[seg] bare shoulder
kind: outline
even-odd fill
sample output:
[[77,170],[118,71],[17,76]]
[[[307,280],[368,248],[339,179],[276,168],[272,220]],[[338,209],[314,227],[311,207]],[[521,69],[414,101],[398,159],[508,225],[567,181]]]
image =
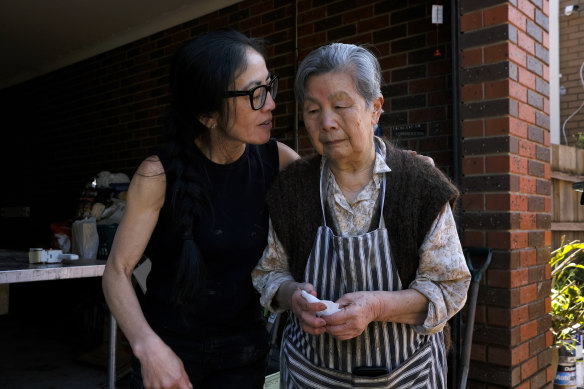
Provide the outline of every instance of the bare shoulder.
[[132,203],[142,207],[150,207],[159,208],[163,205],[166,186],[166,177],[164,168],[158,156],[150,156],[142,161],[131,180],[130,187],[128,193],[128,204]]
[[153,155],[144,159],[141,163],[137,169],[135,174],[139,176],[150,177],[164,177],[165,173],[164,168],[158,156],[157,155]]
[[289,164],[300,158],[300,157],[293,149],[281,142],[277,142],[279,158],[279,170],[281,171],[285,169]]

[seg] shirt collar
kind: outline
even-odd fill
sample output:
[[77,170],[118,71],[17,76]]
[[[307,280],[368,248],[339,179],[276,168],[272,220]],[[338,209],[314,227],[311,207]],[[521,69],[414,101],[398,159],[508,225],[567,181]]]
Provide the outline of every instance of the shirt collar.
[[[383,173],[392,172],[386,162],[387,151],[386,146],[383,140],[379,136],[374,136],[374,143],[377,147],[377,150],[375,160],[374,167],[373,171],[374,175]],[[321,159],[321,170],[327,160],[327,157],[323,155]]]

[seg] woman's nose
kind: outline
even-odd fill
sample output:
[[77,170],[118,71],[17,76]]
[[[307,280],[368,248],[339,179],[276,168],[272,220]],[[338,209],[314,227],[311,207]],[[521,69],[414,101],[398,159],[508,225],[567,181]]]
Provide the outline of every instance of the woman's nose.
[[276,106],[275,101],[272,97],[272,94],[269,92],[267,92],[266,99],[263,107],[262,108],[262,109],[271,111],[271,110],[275,109]]
[[322,129],[326,131],[330,131],[336,129],[337,127],[336,121],[334,119],[334,115],[331,113],[333,112],[323,111],[322,116]]

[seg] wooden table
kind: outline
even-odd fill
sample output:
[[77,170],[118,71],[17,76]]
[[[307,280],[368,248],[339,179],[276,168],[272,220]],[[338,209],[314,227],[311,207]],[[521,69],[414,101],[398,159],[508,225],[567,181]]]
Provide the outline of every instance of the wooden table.
[[[101,277],[105,268],[106,260],[94,260],[84,259],[65,261],[60,263],[42,264],[29,264],[28,252],[0,249],[0,285],[7,285],[15,283],[70,279],[93,277]],[[115,350],[117,323],[110,313],[110,332],[108,366],[108,385],[109,389],[115,389]]]

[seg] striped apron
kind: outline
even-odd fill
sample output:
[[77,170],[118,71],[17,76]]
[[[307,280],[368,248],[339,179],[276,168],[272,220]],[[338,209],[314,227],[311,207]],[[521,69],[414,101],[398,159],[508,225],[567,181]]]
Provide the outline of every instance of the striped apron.
[[[316,336],[305,333],[295,315],[290,316],[284,331],[281,350],[281,388],[423,388],[427,389],[446,388],[447,363],[442,331],[432,335],[419,335],[410,325],[387,322],[371,322],[360,336],[344,341],[339,341],[327,333]],[[336,236],[326,224],[324,205],[326,189],[326,173],[328,169],[325,165],[321,172],[321,206],[323,214],[323,225],[319,227],[305,270],[303,281],[313,284],[320,299],[336,301],[346,293],[361,291],[397,291],[403,288],[391,254],[388,233],[381,215],[378,229],[362,235],[346,237]],[[374,377],[353,374],[357,367],[385,367],[389,373]],[[383,210],[386,178],[384,173],[381,194],[381,211]]]

